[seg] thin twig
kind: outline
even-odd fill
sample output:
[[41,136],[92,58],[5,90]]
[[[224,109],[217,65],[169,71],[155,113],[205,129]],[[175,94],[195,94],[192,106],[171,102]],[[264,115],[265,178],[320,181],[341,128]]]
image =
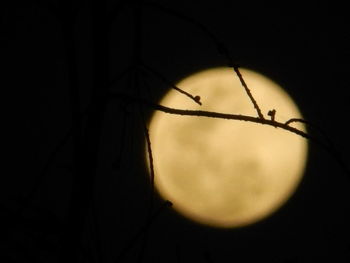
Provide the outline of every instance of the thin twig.
[[254,107],[256,110],[259,117],[259,118],[264,119],[264,117],[259,106],[258,105],[251,92],[242,76],[242,75],[239,70],[239,67],[237,66],[233,66],[233,68],[241,83],[241,84],[244,88],[247,94],[254,106]]
[[154,163],[152,150],[150,137],[148,128],[146,126],[145,120],[143,124],[144,128],[144,131],[147,145],[147,149],[149,162],[150,169],[151,185],[151,197],[153,201],[154,191],[154,180],[155,176],[154,167]]
[[[146,90],[145,94],[149,100],[151,100],[155,99],[154,93],[153,93],[149,83],[148,83],[147,79],[144,79],[143,78],[143,82],[142,84],[145,88]],[[146,72],[144,76],[146,78],[147,78]]]
[[202,105],[201,101],[200,100],[200,96],[194,96],[191,94],[181,89],[174,84],[166,78],[165,78],[163,74],[162,74],[150,67],[144,64],[143,63],[141,68],[148,72],[152,74],[159,79],[168,86],[177,91],[183,94],[191,99],[196,103],[200,105]]
[[124,149],[125,149],[126,133],[126,124],[127,116],[126,118],[127,113],[124,111],[122,114],[121,132],[120,145],[117,155],[116,159],[113,163],[113,168],[118,169],[120,169],[123,157]]
[[122,260],[133,246],[139,239],[150,227],[155,220],[161,213],[165,208],[173,206],[172,205],[172,203],[170,201],[166,200],[162,205],[147,221],[139,230],[136,234],[127,244],[122,250],[115,261],[117,263],[121,262]]
[[324,148],[327,148],[327,150],[336,160],[347,174],[350,175],[350,172],[348,167],[346,163],[344,162],[343,157],[334,145],[333,141],[332,140],[323,129],[319,126],[306,120],[298,118],[292,118],[285,122],[286,125],[290,125],[292,123],[301,123],[305,124],[316,131],[320,133],[323,138],[326,142],[326,144],[324,144]]
[[212,42],[216,48],[219,54],[220,54],[225,57],[228,67],[234,67],[235,64],[229,51],[229,50],[223,42],[219,40],[219,38],[213,33],[209,30],[207,26],[197,20],[196,20],[191,17],[187,16],[180,12],[170,8],[164,6],[158,3],[153,2],[149,1],[145,1],[142,3],[146,6],[160,10],[160,11],[173,16],[179,19],[187,22],[193,25],[203,32]]
[[164,6],[158,3],[153,2],[149,1],[143,1],[143,4],[146,6],[160,10],[160,11],[173,16],[179,19],[187,22],[193,25],[203,32],[212,42],[216,48],[219,54],[220,54],[225,57],[228,67],[234,67],[235,64],[231,55],[228,48],[226,46],[222,41],[220,41],[218,37],[202,23],[197,20],[196,20],[191,17],[187,16],[180,12],[170,8]]
[[288,125],[294,122],[298,122],[310,125],[311,124],[307,121],[303,119],[297,118],[292,118],[285,122],[286,125]]
[[324,139],[327,143],[329,147],[329,148],[333,148],[334,151],[336,151],[333,143],[331,139],[323,129],[319,126],[304,119],[296,118],[292,118],[285,122],[286,125],[290,125],[292,123],[301,123],[306,124],[306,125],[320,133],[323,137]]
[[202,23],[196,20],[191,17],[187,16],[180,12],[170,8],[164,6],[158,3],[153,2],[149,1],[143,1],[143,4],[146,6],[157,9],[167,14],[171,15],[189,23],[193,25],[199,29],[208,37],[209,37],[214,44],[217,48],[219,52],[220,53],[224,55],[229,56],[228,50],[208,28]]
[[331,140],[324,130],[319,126],[304,119],[298,118],[292,118],[285,122],[286,125],[290,125],[292,123],[301,123],[305,124],[311,128],[315,129],[317,131],[322,135],[329,145],[331,147],[333,147],[333,144]]
[[111,81],[110,82],[109,87],[111,88],[116,84],[131,71],[135,68],[132,66],[130,66],[128,67],[119,73],[115,75]]
[[69,129],[69,130],[64,136],[61,140],[56,146],[54,150],[50,153],[48,159],[45,164],[45,165],[42,170],[37,177],[36,177],[31,190],[27,193],[23,199],[24,201],[25,199],[24,203],[18,213],[22,213],[28,206],[30,201],[34,196],[42,182],[44,178],[55,161],[57,155],[64,146],[65,146],[72,135],[72,128]]
[[[149,131],[147,127],[147,123],[145,119],[145,115],[142,104],[138,104],[139,115],[142,123],[142,127],[146,141],[147,147],[148,158],[150,169],[150,179],[151,187],[150,200],[150,204],[149,215],[151,216],[153,210],[154,198],[154,180],[155,176],[154,169],[153,156],[152,151],[151,142],[149,134]],[[132,87],[134,87],[137,94],[137,98],[141,98],[141,93],[138,72],[135,72],[134,81]],[[131,77],[129,81],[132,81]]]

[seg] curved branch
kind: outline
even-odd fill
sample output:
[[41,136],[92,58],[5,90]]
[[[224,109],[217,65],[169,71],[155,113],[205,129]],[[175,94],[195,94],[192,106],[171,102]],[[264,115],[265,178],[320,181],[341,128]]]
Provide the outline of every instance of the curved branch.
[[295,122],[301,122],[299,123],[309,124],[308,121],[304,120],[305,119],[296,118],[292,118],[285,122],[286,125],[288,125]]
[[286,126],[292,123],[303,123],[315,130],[322,136],[325,141],[324,146],[324,147],[336,160],[347,174],[350,176],[350,172],[348,167],[346,163],[344,161],[342,156],[335,146],[334,145],[331,139],[323,129],[319,126],[306,120],[298,118],[292,118],[285,122]]
[[264,119],[264,117],[258,105],[246,83],[243,78],[239,70],[239,66],[233,62],[233,60],[227,47],[208,29],[205,25],[194,19],[176,11],[172,9],[163,6],[157,3],[146,1],[142,4],[154,8],[192,24],[198,28],[206,35],[209,37],[216,47],[217,51],[224,56],[227,61],[228,67],[232,67],[234,70],[246,92],[258,114],[259,118]]
[[304,119],[298,118],[292,118],[285,122],[285,125],[290,125],[292,123],[303,123],[319,132],[327,142],[329,146],[334,148],[331,140],[324,130],[319,126]]
[[148,72],[152,74],[156,77],[158,78],[168,86],[177,91],[183,94],[191,99],[196,103],[200,105],[202,105],[202,103],[200,101],[200,96],[194,96],[191,94],[181,89],[175,85],[173,84],[163,76],[163,75],[152,68],[142,63],[141,68]]
[[170,8],[164,6],[158,3],[153,2],[149,1],[143,1],[142,4],[149,7],[160,10],[160,11],[170,15],[187,22],[193,25],[202,31],[207,37],[211,39],[211,40],[217,48],[218,52],[226,57],[229,63],[233,61],[232,60],[228,51],[228,50],[222,42],[218,40],[218,38],[203,24],[198,21],[179,12]]

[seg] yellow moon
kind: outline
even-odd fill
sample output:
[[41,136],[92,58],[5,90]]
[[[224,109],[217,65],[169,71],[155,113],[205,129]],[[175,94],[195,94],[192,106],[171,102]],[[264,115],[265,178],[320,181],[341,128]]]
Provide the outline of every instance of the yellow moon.
[[[155,185],[161,197],[171,201],[175,210],[187,218],[204,225],[222,228],[242,227],[259,221],[269,216],[284,204],[293,194],[302,178],[307,156],[307,142],[299,136],[278,128],[259,124],[239,121],[189,116],[179,116],[155,111],[150,121],[149,128],[154,160],[155,178]],[[195,96],[201,96],[202,106],[196,105],[192,100],[172,89],[161,99],[160,104],[168,107],[184,109],[203,110],[257,116],[255,109],[232,68],[219,67],[198,72],[180,81],[177,86]],[[283,122],[291,118],[302,118],[301,113],[289,95],[278,85],[263,75],[247,69],[240,69],[243,77],[266,118],[269,110],[276,109],[275,120]],[[305,130],[303,126],[299,124],[293,126]]]

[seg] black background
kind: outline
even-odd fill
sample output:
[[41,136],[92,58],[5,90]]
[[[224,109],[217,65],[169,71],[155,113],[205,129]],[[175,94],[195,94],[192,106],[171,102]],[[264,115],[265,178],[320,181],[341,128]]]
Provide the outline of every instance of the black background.
[[[6,157],[1,180],[1,201],[3,217],[8,220],[4,227],[11,233],[4,238],[9,262],[27,262],[31,256],[35,262],[55,262],[59,251],[59,226],[48,224],[49,231],[35,226],[47,218],[63,223],[70,198],[72,180],[71,163],[72,157],[70,140],[61,149],[31,200],[31,204],[17,224],[12,221],[12,214],[21,207],[21,197],[25,197],[35,185],[35,179],[48,161],[49,155],[71,127],[68,84],[62,36],[59,23],[46,7],[38,1],[12,1],[11,6],[2,7],[2,63],[5,69],[1,78],[5,109],[2,114],[5,118],[3,142]],[[285,88],[300,107],[305,119],[322,127],[331,139],[345,162],[349,162],[348,116],[349,112],[349,37],[345,8],[324,1],[282,2],[278,5],[216,0],[204,2],[176,1],[156,1],[202,23],[226,45],[236,63],[267,75]],[[167,208],[155,219],[148,231],[148,238],[141,237],[131,245],[124,258],[125,262],[136,262],[141,258],[148,262],[312,262],[326,260],[334,262],[349,262],[349,226],[348,205],[350,181],[333,157],[316,144],[311,143],[305,176],[298,190],[288,203],[270,218],[249,227],[230,230],[210,229],[187,221]],[[103,262],[114,262],[147,221],[149,188],[143,155],[144,139],[135,108],[128,105],[126,121],[122,122],[124,114],[119,105],[110,103],[106,112],[101,143],[98,174],[95,184],[94,211]],[[159,71],[174,83],[186,75],[212,66],[226,66],[226,60],[217,52],[215,44],[197,27],[189,22],[146,6],[144,10],[141,48],[143,61]],[[81,5],[76,27],[76,39],[81,111],[87,107],[91,93],[92,71],[90,2]],[[110,44],[110,75],[115,76],[131,64],[133,53],[133,25],[132,8],[126,7],[113,22]],[[154,100],[158,100],[166,89],[160,81],[149,80]],[[114,166],[122,140],[125,144],[120,169]],[[97,248],[88,241],[88,226],[84,236],[84,246],[94,254]],[[116,85],[120,90],[129,91],[127,81],[123,79]],[[163,201],[156,199],[155,208],[160,207]],[[47,245],[48,249],[39,241],[40,237]],[[122,126],[127,132],[122,138]],[[90,213],[88,221],[92,221]]]

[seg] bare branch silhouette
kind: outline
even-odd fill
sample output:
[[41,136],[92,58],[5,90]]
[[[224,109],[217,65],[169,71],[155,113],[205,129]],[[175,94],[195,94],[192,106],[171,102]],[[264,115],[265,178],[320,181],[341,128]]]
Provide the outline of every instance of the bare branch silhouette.
[[259,117],[259,118],[264,119],[264,117],[261,111],[261,110],[253,96],[244,79],[243,78],[242,74],[240,73],[239,68],[238,66],[233,66],[233,68],[241,83],[241,84],[244,88],[247,94],[254,106],[254,107],[256,110]]
[[318,125],[306,120],[298,118],[292,118],[285,122],[286,125],[289,125],[293,123],[303,123],[305,124],[320,134],[323,138],[323,140],[321,139],[319,140],[318,145],[320,145],[324,148],[325,148],[328,153],[332,156],[341,167],[344,172],[348,175],[348,179],[350,179],[350,170],[348,166],[345,162],[343,158],[343,157],[335,146],[331,139],[325,131]]
[[141,68],[146,70],[146,71],[151,73],[156,77],[166,84],[166,85],[175,90],[185,95],[191,99],[196,103],[200,105],[202,105],[202,103],[200,101],[200,96],[197,95],[195,96],[181,89],[174,84],[170,81],[164,77],[165,76],[152,68],[144,64],[142,64]]
[[285,122],[286,125],[289,125],[293,123],[301,123],[305,124],[309,127],[315,130],[321,134],[324,138],[330,147],[333,147],[333,144],[331,140],[327,134],[320,126],[310,122],[304,119],[296,118],[292,118]]
[[39,174],[35,178],[33,185],[30,190],[23,198],[22,206],[19,212],[22,213],[27,207],[39,188],[43,180],[48,173],[50,169],[55,162],[58,154],[61,150],[68,142],[72,135],[72,128],[69,129],[69,130],[64,136],[54,149],[48,156],[49,156],[43,168]]
[[144,1],[143,4],[150,7],[155,8],[161,11],[176,17],[182,20],[186,21],[200,29],[203,32],[209,37],[216,47],[217,51],[224,56],[227,61],[228,66],[233,68],[240,81],[253,105],[257,112],[258,116],[262,119],[265,119],[258,105],[246,83],[243,78],[239,70],[239,66],[234,62],[227,47],[220,41],[218,39],[206,26],[198,21],[179,12],[169,8],[165,7],[160,4],[148,1]]
[[113,87],[114,86],[123,78],[133,70],[134,70],[134,66],[130,66],[126,68],[122,71],[114,76],[112,80],[110,82],[109,87]]
[[149,162],[150,169],[151,185],[151,198],[153,201],[154,185],[154,180],[155,176],[153,159],[153,155],[152,150],[150,137],[148,128],[147,128],[145,120],[143,118],[144,130],[147,146],[147,150]]
[[165,113],[177,115],[188,116],[205,117],[221,119],[243,121],[255,123],[265,125],[272,126],[276,128],[280,128],[287,131],[295,134],[310,140],[314,142],[323,148],[335,159],[346,174],[350,179],[350,173],[349,169],[338,153],[335,152],[335,150],[322,140],[294,127],[287,125],[292,122],[289,122],[288,124],[276,121],[276,120],[263,119],[259,117],[255,117],[246,115],[236,114],[230,114],[217,112],[197,110],[190,110],[170,108],[165,106],[154,103],[144,99],[137,98],[121,93],[111,93],[112,97],[120,99],[124,99],[132,101],[136,103],[144,104],[154,110],[161,111]]
[[122,93],[118,92],[114,92],[110,94],[112,98],[123,99],[146,105],[152,109],[164,112],[165,113],[173,114],[177,115],[190,116],[205,117],[222,119],[233,120],[245,121],[250,122],[267,125],[284,129],[308,139],[311,139],[308,134],[298,129],[280,122],[267,119],[263,119],[256,117],[246,115],[236,114],[232,114],[209,111],[197,110],[190,110],[171,108],[161,105],[152,102],[142,98],[138,98]]
[[117,263],[122,262],[122,261],[126,255],[143,234],[146,232],[158,217],[167,207],[171,207],[172,205],[172,203],[168,200],[166,200],[160,207],[148,220],[137,232],[134,236],[121,251],[118,256],[116,260],[113,262]]
[[188,23],[193,25],[200,30],[213,42],[217,49],[219,53],[225,56],[228,61],[228,62],[232,62],[232,60],[228,51],[228,50],[222,42],[218,40],[218,38],[202,23],[196,20],[191,17],[187,16],[180,12],[170,8],[164,6],[158,3],[150,1],[143,1],[142,3],[144,6],[153,8],[182,20],[188,22]]

